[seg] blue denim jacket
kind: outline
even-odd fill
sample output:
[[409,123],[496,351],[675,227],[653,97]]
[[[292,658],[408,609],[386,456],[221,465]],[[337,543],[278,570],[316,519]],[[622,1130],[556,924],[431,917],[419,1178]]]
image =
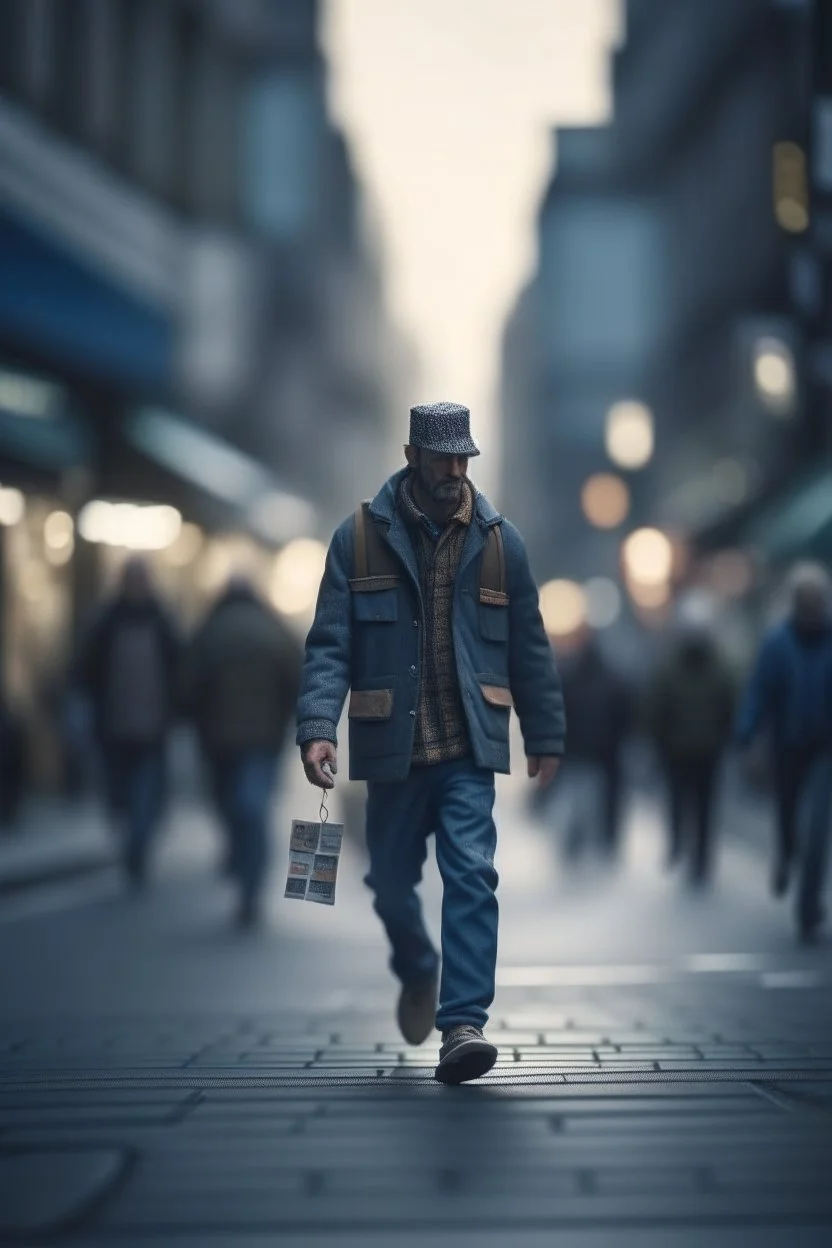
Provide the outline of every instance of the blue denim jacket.
[[[395,503],[405,468],[389,479],[371,504],[371,512],[401,564],[401,576],[396,584],[371,593],[351,593],[350,581],[354,576],[354,516],[342,523],[332,538],[311,631],[308,635],[297,716],[299,745],[318,738],[336,742],[336,727],[349,690],[350,777],[358,780],[393,781],[404,779],[410,770],[420,676],[420,635],[424,621],[416,557],[407,526]],[[509,772],[509,720],[512,704],[517,712],[527,755],[562,755],[564,748],[565,719],[559,676],[539,612],[538,597],[521,535],[479,494],[460,561],[455,587],[453,632],[456,664],[475,764],[498,772]],[[501,523],[505,550],[507,604],[480,603],[480,559],[489,526]]]

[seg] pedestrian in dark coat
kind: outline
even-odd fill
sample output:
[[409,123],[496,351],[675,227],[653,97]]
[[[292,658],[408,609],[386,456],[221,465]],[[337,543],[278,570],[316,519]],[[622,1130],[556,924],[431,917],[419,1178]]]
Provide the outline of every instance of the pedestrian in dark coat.
[[302,656],[301,646],[283,620],[268,605],[245,577],[234,577],[193,638],[187,658],[184,682],[184,699],[195,723],[211,781],[212,792],[228,838],[228,866],[240,886],[239,925],[248,927],[256,921],[267,866],[269,813],[279,758],[296,705]]
[[765,633],[740,709],[735,730],[739,747],[748,747],[761,730],[767,731],[770,743],[777,813],[777,848],[771,886],[776,895],[785,895],[798,859],[800,870],[796,918],[802,940],[814,940],[824,919],[822,897],[827,864],[832,796],[832,596],[828,571],[816,565],[806,563],[795,568],[789,583],[789,616]]
[[669,832],[668,865],[673,866],[689,851],[692,882],[702,884],[708,881],[712,865],[715,798],[722,764],[731,737],[735,700],[734,680],[730,668],[711,631],[710,623],[693,608],[689,619],[683,614],[675,637],[647,686],[646,725],[665,777],[669,801]]
[[[336,770],[336,726],[349,690],[350,776],[368,781],[367,835],[371,869],[366,877],[392,949],[392,969],[402,984],[397,1019],[407,1042],[422,1043],[436,1025],[444,1036],[436,1078],[453,1084],[479,1076],[492,1066],[497,1052],[481,1035],[494,990],[497,937],[494,801],[494,773],[509,771],[509,715],[515,707],[523,734],[529,774],[551,782],[564,747],[564,717],[559,678],[538,607],[538,595],[520,534],[481,495],[466,476],[469,457],[480,453],[470,434],[468,408],[442,403],[412,408],[406,467],[389,479],[367,509],[366,524],[374,526],[392,568],[382,576],[357,564],[356,516],[345,521],[333,535],[306,653],[298,711],[297,738],[309,782],[328,789],[333,783],[323,766]],[[438,956],[426,930],[416,892],[432,831],[443,882],[442,976],[436,1013]],[[503,591],[484,588],[482,570],[490,542],[499,542],[506,577]]]
[[166,789],[166,743],[174,716],[181,650],[180,638],[171,617],[153,589],[147,565],[135,556],[126,562],[116,596],[107,602],[85,635],[77,661],[76,684],[90,698],[95,738],[100,749],[108,807],[124,842],[123,861],[128,881],[136,887],[144,882],[152,839],[162,816]]
[[[623,750],[634,721],[634,702],[632,688],[605,655],[596,635],[588,632],[577,651],[561,658],[559,664],[566,716],[569,724],[569,750],[557,790],[566,796],[563,805],[570,811],[564,831],[567,852],[574,853],[593,840],[610,857],[614,857],[618,848],[623,777]],[[592,789],[594,801],[586,805],[579,800],[580,792]]]

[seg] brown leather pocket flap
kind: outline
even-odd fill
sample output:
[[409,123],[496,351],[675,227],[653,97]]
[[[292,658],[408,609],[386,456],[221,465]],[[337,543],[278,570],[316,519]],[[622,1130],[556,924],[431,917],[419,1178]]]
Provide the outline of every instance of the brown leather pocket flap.
[[367,720],[388,720],[392,714],[394,689],[376,689],[374,690],[352,690],[350,696],[348,714],[349,718]]
[[484,699],[491,705],[502,708],[510,709],[513,705],[513,701],[511,693],[507,687],[484,684],[480,686]]
[[480,603],[498,607],[509,607],[509,596],[503,592],[481,587],[479,593],[479,599]]
[[351,578],[349,582],[351,591],[357,593],[372,593],[397,588],[400,578],[393,575],[377,575],[364,577]]

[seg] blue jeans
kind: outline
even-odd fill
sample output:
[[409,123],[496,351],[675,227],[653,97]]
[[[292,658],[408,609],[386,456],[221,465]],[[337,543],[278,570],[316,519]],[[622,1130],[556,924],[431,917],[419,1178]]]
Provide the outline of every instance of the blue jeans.
[[107,802],[112,814],[123,823],[125,838],[124,852],[126,866],[132,875],[141,875],[144,871],[150,845],[164,808],[165,790],[165,763],[164,746],[160,743],[134,743],[110,742],[103,749],[103,769]]
[[385,927],[392,950],[391,969],[403,984],[422,981],[436,974],[439,958],[425,927],[420,900],[416,892],[427,856],[427,837],[435,831],[437,861],[443,883],[442,920],[442,968],[437,1028],[442,1031],[463,1023],[484,1027],[494,994],[498,928],[497,875],[494,865],[497,832],[493,818],[494,772],[477,768],[471,758],[412,769],[405,782],[368,782],[367,833],[370,867],[365,882],[375,894],[375,909]]
[[261,891],[267,868],[269,812],[276,771],[276,756],[272,750],[253,748],[214,757],[211,761],[215,798],[231,842],[231,860],[234,872],[239,881],[243,900],[247,903],[255,902]]
[[832,752],[819,753],[811,764],[804,779],[801,793],[804,821],[801,840],[800,859],[800,875],[797,900],[798,920],[802,928],[811,928],[820,920],[822,913],[821,901],[825,882],[830,834],[830,817],[832,813]]

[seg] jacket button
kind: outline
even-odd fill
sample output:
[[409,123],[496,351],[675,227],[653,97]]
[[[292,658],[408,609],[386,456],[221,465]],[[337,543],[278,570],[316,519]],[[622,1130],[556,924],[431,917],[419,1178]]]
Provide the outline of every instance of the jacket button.
[[411,709],[409,713],[411,717],[415,717],[416,715],[416,711]]
[[417,671],[417,667],[415,665],[411,665],[409,671],[410,669],[411,674],[415,675]]
[[418,619],[413,619],[412,623],[414,628],[418,628],[419,624],[419,623]]

